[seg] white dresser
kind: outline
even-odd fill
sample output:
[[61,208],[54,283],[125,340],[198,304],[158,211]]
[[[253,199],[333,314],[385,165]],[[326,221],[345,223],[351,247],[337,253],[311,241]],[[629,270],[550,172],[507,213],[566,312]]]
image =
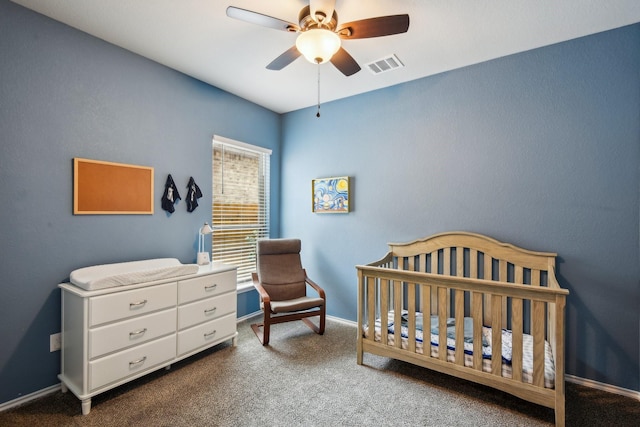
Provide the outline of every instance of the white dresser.
[[163,367],[169,368],[171,364],[229,339],[236,345],[236,307],[237,303],[235,267],[217,263],[199,267],[195,274],[145,283],[88,291],[69,283],[59,284],[62,291],[62,346],[60,378],[63,392],[70,390],[82,401],[82,414],[88,414],[91,407],[91,397]]

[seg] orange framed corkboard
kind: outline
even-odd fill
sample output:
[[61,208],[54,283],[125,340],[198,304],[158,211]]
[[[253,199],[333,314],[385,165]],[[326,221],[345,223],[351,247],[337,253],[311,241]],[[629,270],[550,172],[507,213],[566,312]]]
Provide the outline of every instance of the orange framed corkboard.
[[153,214],[154,169],[150,167],[108,162],[78,158],[74,158],[74,201],[73,211],[74,215],[91,214]]

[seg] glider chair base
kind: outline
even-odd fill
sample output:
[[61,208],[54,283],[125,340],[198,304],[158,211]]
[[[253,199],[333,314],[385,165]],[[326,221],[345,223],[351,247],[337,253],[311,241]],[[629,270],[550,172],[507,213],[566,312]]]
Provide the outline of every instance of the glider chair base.
[[[301,320],[314,332],[319,335],[323,335],[325,328],[325,318],[324,307],[321,307],[321,310],[316,310],[312,312],[296,313],[274,317],[270,318],[268,322],[264,322],[251,324],[251,327],[259,341],[264,346],[269,345],[271,325],[297,320]],[[317,325],[308,318],[315,316],[319,316],[319,325]]]

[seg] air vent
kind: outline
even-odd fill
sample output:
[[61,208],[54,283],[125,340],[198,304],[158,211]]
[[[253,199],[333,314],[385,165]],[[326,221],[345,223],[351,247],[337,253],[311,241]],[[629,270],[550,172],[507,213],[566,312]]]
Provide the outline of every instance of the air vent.
[[370,63],[366,64],[367,68],[374,74],[379,74],[400,68],[404,67],[404,65],[398,58],[395,54],[389,56],[375,61]]

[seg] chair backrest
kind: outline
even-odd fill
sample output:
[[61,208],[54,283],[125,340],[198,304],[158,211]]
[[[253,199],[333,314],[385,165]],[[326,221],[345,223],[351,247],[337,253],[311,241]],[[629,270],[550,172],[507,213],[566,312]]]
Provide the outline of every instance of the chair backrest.
[[267,292],[273,301],[280,301],[298,298],[306,295],[305,273],[302,267],[300,258],[301,242],[299,239],[265,239],[257,241],[257,272],[260,282]]

